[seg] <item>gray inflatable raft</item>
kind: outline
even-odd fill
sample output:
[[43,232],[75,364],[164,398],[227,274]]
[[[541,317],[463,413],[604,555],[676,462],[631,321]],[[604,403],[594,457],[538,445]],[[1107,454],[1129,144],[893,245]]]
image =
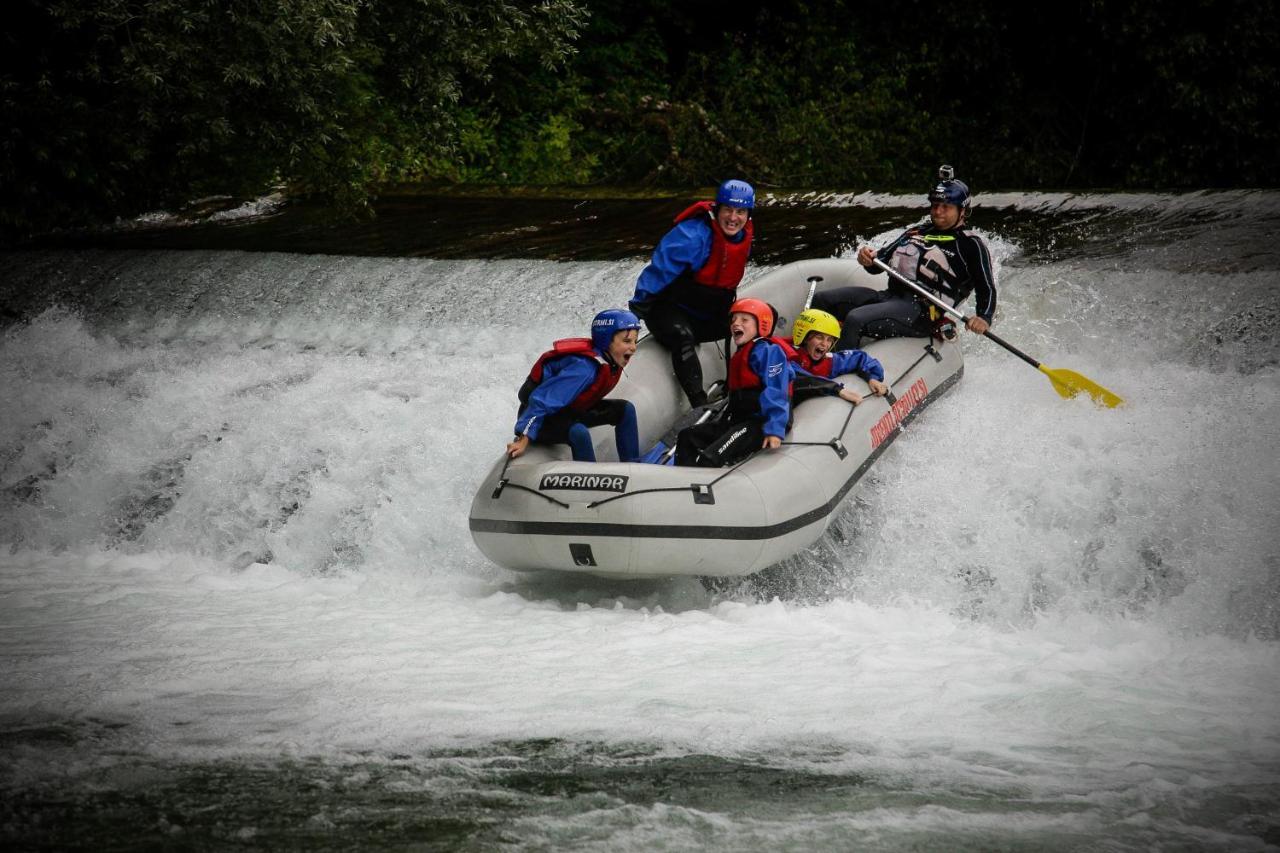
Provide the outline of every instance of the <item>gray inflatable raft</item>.
[[[909,420],[953,385],[964,372],[960,343],[927,338],[898,338],[870,343],[865,349],[883,363],[892,398],[872,397],[863,381],[849,374],[840,380],[867,397],[856,407],[833,396],[810,400],[795,408],[793,428],[778,450],[757,453],[736,467],[715,469],[617,462],[611,426],[593,429],[598,463],[573,462],[567,445],[533,446],[518,460],[498,459],[480,485],[470,510],[470,528],[476,545],[492,561],[511,570],[560,570],[608,577],[737,576],[755,573],[801,551],[821,537],[839,505]],[[631,400],[637,409],[641,449],[651,447],[689,407],[673,376],[669,353],[651,337],[644,338],[611,396]],[[884,288],[886,276],[871,276],[854,260],[816,259],[785,265],[740,288],[739,295],[765,299],[783,316],[776,334],[789,337],[791,323],[804,305],[812,277],[822,277],[818,290],[853,285]],[[726,375],[722,344],[703,344],[700,355],[707,384]]]

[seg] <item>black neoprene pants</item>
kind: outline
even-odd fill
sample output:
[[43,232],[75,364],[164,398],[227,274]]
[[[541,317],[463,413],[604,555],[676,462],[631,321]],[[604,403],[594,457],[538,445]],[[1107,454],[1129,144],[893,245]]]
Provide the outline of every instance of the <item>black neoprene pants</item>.
[[692,315],[677,304],[667,301],[659,301],[645,313],[645,324],[656,339],[670,351],[675,376],[693,407],[706,403],[702,369],[696,350],[699,343],[722,340],[728,335],[728,318],[708,319]]
[[692,426],[681,431],[677,439],[675,463],[679,465],[691,465],[705,467],[718,467],[733,463],[755,451],[760,449],[764,441],[763,420],[757,416],[726,423],[709,422]]
[[894,337],[928,337],[932,332],[932,325],[926,305],[913,297],[862,287],[843,287],[816,294],[812,304],[814,308],[829,312],[842,322],[842,334],[834,350],[860,349],[860,340],[865,336],[880,339]]

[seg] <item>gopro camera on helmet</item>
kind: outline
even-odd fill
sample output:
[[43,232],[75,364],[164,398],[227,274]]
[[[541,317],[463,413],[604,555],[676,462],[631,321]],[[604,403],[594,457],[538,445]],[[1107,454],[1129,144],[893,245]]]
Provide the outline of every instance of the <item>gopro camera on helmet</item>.
[[938,170],[938,182],[926,198],[931,204],[938,203],[952,204],[965,210],[969,208],[971,201],[970,193],[967,185],[954,177],[955,171],[951,165],[941,165]]

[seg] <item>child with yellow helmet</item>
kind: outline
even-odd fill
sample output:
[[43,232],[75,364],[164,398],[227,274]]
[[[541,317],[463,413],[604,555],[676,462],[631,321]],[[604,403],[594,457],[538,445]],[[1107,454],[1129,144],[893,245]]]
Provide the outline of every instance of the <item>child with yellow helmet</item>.
[[[841,325],[833,315],[825,311],[809,308],[798,316],[792,327],[792,348],[789,353],[790,359],[798,369],[797,381],[793,398],[793,406],[816,396],[835,394],[856,405],[862,401],[862,395],[834,381],[832,377],[855,374],[867,382],[873,394],[880,396],[887,394],[890,388],[884,383],[883,368],[879,361],[860,349],[831,351],[841,334]],[[809,381],[809,377],[818,377],[825,381]]]

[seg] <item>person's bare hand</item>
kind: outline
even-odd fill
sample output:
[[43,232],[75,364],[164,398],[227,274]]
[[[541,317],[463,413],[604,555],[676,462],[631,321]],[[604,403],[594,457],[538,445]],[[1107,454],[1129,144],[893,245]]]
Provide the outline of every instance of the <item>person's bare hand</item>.
[[843,387],[838,394],[840,398],[849,402],[856,406],[863,401],[863,397],[851,388]]

